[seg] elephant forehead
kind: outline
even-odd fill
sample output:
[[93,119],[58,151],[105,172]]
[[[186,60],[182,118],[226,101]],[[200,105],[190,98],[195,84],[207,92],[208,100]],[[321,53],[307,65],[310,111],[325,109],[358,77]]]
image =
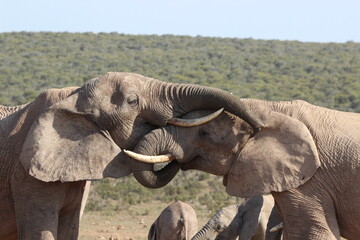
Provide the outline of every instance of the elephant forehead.
[[142,84],[144,84],[154,79],[138,74],[134,73],[120,72],[111,72],[107,74],[100,78],[101,81],[108,81],[115,85],[117,87],[128,87],[136,85],[136,87],[142,87]]
[[133,79],[148,78],[144,76],[136,73],[124,72],[109,72],[99,78],[102,79],[108,79],[121,81],[131,79]]
[[126,99],[132,95],[137,96],[139,100],[143,101],[152,97],[155,92],[150,89],[154,88],[150,85],[153,83],[160,82],[160,81],[154,79],[151,82],[152,78],[145,77],[140,75],[132,74],[124,77],[118,78],[109,78],[99,89],[100,92],[105,94],[112,95],[112,99],[118,100],[122,100]]

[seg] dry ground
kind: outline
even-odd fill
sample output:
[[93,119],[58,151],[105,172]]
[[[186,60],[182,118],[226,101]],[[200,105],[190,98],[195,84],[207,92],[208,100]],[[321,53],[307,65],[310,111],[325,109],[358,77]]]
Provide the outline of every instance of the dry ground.
[[[168,204],[164,203],[152,203],[146,204],[135,205],[123,210],[107,212],[85,212],[83,216],[80,228],[80,235],[79,240],[147,240],[147,235],[151,225],[162,211]],[[213,213],[208,212],[207,210],[200,206],[193,206],[197,214],[200,228],[205,224]]]
[[[168,204],[158,202],[160,203],[141,204],[132,206],[125,210],[106,212],[86,212],[84,213],[80,227],[80,233],[79,240],[147,240],[148,231],[152,224],[161,212]],[[204,225],[215,212],[210,212],[204,207],[191,204],[197,213],[199,225],[198,226],[199,230]],[[341,238],[342,240],[346,240],[345,238]],[[220,209],[223,206],[219,206]]]

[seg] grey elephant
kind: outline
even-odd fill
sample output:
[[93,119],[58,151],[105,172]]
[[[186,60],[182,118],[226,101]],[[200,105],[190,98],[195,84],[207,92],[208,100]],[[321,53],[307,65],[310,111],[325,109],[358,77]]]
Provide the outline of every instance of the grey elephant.
[[249,107],[251,112],[263,122],[264,126],[260,131],[254,132],[253,128],[242,119],[228,113],[223,113],[212,121],[202,126],[181,129],[177,127],[169,126],[153,131],[144,138],[136,148],[136,152],[147,155],[170,154],[181,164],[183,170],[196,169],[222,176],[226,191],[232,196],[249,197],[265,194],[271,192],[277,204],[279,212],[284,222],[283,239],[338,239],[342,236],[348,239],[357,239],[360,235],[360,192],[357,187],[360,180],[360,114],[333,110],[316,106],[300,100],[275,102],[252,99],[240,99],[238,101]]
[[281,240],[281,230],[272,232],[270,230],[282,222],[280,217],[274,208],[274,198],[270,195],[260,196],[262,195],[249,198],[241,204],[228,206],[221,209],[204,225],[200,231],[195,234],[192,240],[239,240],[251,239],[254,240]]
[[197,216],[195,211],[190,204],[180,201],[175,201],[163,210],[159,216],[152,225],[149,231],[148,236],[148,240],[190,240],[193,235],[197,232],[198,225]]
[[182,121],[176,118],[195,109],[224,107],[228,110],[244,116],[255,129],[261,128],[261,121],[251,115],[246,107],[236,102],[231,94],[218,89],[194,85],[172,84],[131,73],[108,73],[86,83],[81,87],[48,90],[43,92],[33,102],[15,107],[0,106],[0,222],[0,239],[43,239],[64,239],[68,240],[77,239],[81,208],[85,207],[83,201],[87,196],[83,194],[86,180],[94,180],[110,177],[118,178],[133,173],[136,179],[147,187],[158,188],[168,183],[181,167],[175,161],[160,171],[154,171],[151,165],[129,159],[121,150],[127,148],[132,149],[141,137],[154,128],[168,123]]

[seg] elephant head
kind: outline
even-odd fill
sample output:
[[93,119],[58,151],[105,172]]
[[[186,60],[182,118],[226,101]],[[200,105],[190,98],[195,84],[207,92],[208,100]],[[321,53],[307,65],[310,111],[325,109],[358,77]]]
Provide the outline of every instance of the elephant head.
[[226,239],[233,240],[237,239],[238,235],[239,223],[238,219],[234,219],[238,212],[239,205],[232,205],[225,207],[221,208],[216,214],[212,216],[208,222],[193,236],[192,240],[214,240],[222,236]]
[[[200,170],[217,175],[223,176],[223,182],[229,195],[244,197],[251,197],[268,193],[274,191],[279,192],[294,188],[304,183],[310,179],[320,165],[317,149],[314,140],[307,127],[301,122],[293,117],[263,108],[252,107],[252,111],[264,123],[264,127],[259,132],[255,133],[253,128],[245,121],[227,112],[223,113],[213,120],[203,125],[189,128],[181,128],[174,126],[168,126],[154,130],[143,138],[136,147],[135,152],[147,155],[170,154],[180,163],[183,170],[192,169]],[[205,113],[197,111],[188,115],[188,117],[198,116]]]
[[195,211],[190,204],[180,201],[175,201],[168,206],[161,212],[159,216],[151,226],[148,235],[148,240],[167,240],[190,239],[196,232],[198,227],[198,223],[197,216]]
[[281,232],[271,233],[269,232],[270,228],[274,227],[281,222],[280,218],[271,217],[271,214],[274,207],[274,201],[272,196],[256,196],[249,199],[238,205],[230,205],[219,210],[202,228],[199,232],[195,234],[192,240],[233,240],[237,239],[241,240],[250,239],[281,239]]
[[[21,161],[26,170],[33,176],[43,181],[70,181],[99,179],[105,177],[118,177],[126,175],[132,172],[140,183],[149,187],[160,187],[168,183],[179,169],[179,165],[175,162],[166,167],[163,171],[155,172],[152,164],[140,163],[132,161],[131,167],[122,160],[127,159],[121,150],[124,148],[132,149],[142,136],[157,126],[164,126],[172,119],[197,109],[217,109],[221,107],[246,119],[255,130],[262,127],[261,121],[252,115],[244,105],[237,102],[231,94],[218,89],[196,85],[178,84],[173,84],[131,73],[108,73],[88,82],[53,104],[49,104],[40,114],[32,124],[22,148]],[[40,97],[32,104],[33,108],[44,97]]]

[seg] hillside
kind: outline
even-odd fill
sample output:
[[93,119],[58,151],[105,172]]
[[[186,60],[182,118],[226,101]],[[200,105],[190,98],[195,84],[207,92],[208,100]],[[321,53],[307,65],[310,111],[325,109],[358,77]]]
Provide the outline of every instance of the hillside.
[[5,90],[0,93],[0,104],[9,105],[19,104],[32,100],[43,89],[76,85],[81,85],[88,80],[109,71],[133,72],[171,82],[195,83],[218,87],[232,92],[239,97],[250,97],[271,100],[303,99],[318,105],[350,111],[360,111],[360,101],[358,97],[360,90],[360,44],[351,42],[343,44],[327,43],[304,43],[293,41],[268,41],[245,39],[195,37],[164,35],[139,36],[108,33],[55,33],[45,32],[41,33],[21,32],[19,33],[0,33],[0,82]]
[[[133,72],[171,82],[201,84],[220,88],[232,92],[235,96],[275,100],[301,99],[319,105],[346,111],[360,112],[360,44],[352,42],[343,44],[327,43],[305,43],[294,41],[265,41],[261,40],[176,36],[169,35],[159,36],[138,36],[113,33],[56,33],[44,32],[40,33],[20,32],[18,33],[0,33],[0,81],[2,88],[0,95],[0,105],[15,105],[31,101],[43,90],[49,88],[80,85],[89,80],[110,71]],[[135,182],[131,176],[117,180],[107,179],[95,183],[88,206],[88,210],[114,210],[154,200],[168,202],[174,199],[194,202],[212,209],[218,209],[220,206],[240,200],[226,195],[220,177],[216,177],[200,172],[193,171],[179,174],[168,186],[157,190],[145,189]]]

